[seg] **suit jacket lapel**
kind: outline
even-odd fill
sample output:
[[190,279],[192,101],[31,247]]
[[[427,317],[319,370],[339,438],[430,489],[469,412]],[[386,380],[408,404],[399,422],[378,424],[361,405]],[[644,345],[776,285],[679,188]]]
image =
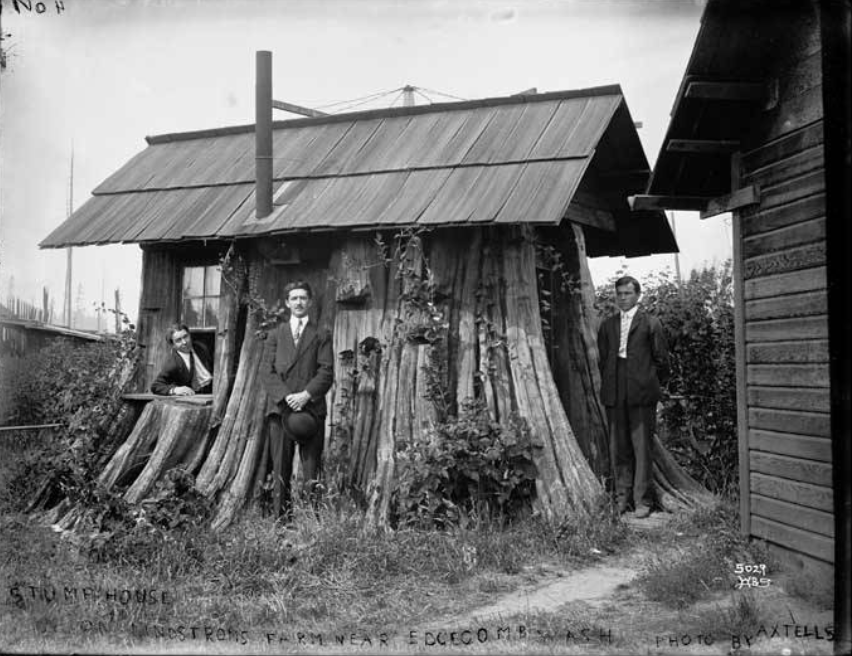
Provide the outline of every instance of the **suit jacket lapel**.
[[[304,327],[298,343],[295,347],[293,357],[290,366],[291,367],[296,363],[309,344],[316,336],[316,330],[313,325],[313,323],[309,321]],[[291,337],[291,344],[292,342],[292,335]]]
[[634,332],[637,328],[640,322],[644,320],[644,316],[641,310],[637,308],[637,310],[631,322],[630,328],[628,332],[628,336]]

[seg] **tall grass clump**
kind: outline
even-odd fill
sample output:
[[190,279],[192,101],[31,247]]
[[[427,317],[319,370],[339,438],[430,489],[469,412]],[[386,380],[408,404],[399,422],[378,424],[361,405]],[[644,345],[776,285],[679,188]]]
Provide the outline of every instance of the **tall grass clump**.
[[715,593],[732,590],[738,580],[734,572],[737,563],[749,564],[766,563],[770,571],[774,566],[764,545],[758,542],[751,543],[739,533],[739,519],[735,505],[730,500],[709,508],[702,508],[688,514],[679,515],[667,528],[660,541],[669,547],[661,555],[651,554],[636,582],[647,598],[675,608],[685,608]]

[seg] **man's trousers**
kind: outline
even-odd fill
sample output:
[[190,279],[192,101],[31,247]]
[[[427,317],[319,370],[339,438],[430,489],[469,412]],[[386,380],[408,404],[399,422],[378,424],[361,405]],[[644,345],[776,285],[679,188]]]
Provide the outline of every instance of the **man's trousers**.
[[[289,518],[292,511],[291,482],[293,463],[297,441],[284,426],[280,415],[273,415],[268,418],[268,445],[273,474],[272,504],[274,516],[278,517],[284,515]],[[318,430],[313,437],[298,443],[303,479],[312,503],[317,501],[322,454],[324,443],[324,421],[320,420]]]
[[616,405],[607,407],[609,429],[611,458],[613,465],[616,497],[619,505],[629,505],[631,500],[637,508],[643,505],[651,508],[653,503],[651,441],[655,418],[656,405],[644,406],[629,405],[627,398],[626,360],[619,357],[617,361],[616,378]]

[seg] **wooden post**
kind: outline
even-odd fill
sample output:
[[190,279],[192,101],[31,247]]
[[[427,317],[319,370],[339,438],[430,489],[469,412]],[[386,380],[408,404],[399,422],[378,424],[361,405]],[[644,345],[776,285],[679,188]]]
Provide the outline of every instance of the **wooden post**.
[[[744,290],[742,217],[740,209],[732,212],[733,270],[735,325],[735,340],[737,425],[741,531],[745,537],[751,534],[750,471],[748,433],[748,419],[746,373],[745,314],[744,308],[745,298]],[[731,159],[731,188],[738,188],[741,174],[741,162],[740,153],[735,153]]]

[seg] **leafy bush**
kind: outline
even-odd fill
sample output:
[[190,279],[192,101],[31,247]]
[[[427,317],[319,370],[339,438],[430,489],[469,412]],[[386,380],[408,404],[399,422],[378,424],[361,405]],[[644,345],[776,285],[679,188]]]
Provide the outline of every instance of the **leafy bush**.
[[[660,419],[659,434],[680,464],[695,478],[711,491],[725,495],[735,495],[737,491],[736,370],[735,364],[733,286],[730,261],[719,267],[694,270],[679,286],[668,271],[641,280],[642,288],[641,307],[661,320],[668,341],[671,373]],[[597,289],[596,306],[603,317],[616,312],[613,283],[622,273],[618,272],[613,279]]]
[[529,505],[534,495],[537,470],[533,460],[533,449],[542,447],[532,439],[524,419],[511,416],[506,423],[494,422],[483,402],[469,402],[463,405],[458,417],[452,417],[437,425],[420,439],[409,444],[397,456],[400,469],[394,492],[397,521],[402,524],[447,526],[460,523],[467,516],[484,512],[498,518],[512,518]]
[[42,441],[43,448],[31,451],[11,484],[12,488],[20,491],[18,506],[34,503],[33,492],[40,489],[42,505],[56,500],[58,495],[85,497],[93,495],[98,466],[109,449],[113,448],[110,431],[111,425],[122,404],[121,395],[133,372],[136,359],[136,345],[132,331],[128,330],[115,338],[81,345],[67,340],[55,340],[41,349],[25,356],[4,362],[4,375],[16,383],[11,388],[9,421],[19,425],[60,423],[50,438]]

